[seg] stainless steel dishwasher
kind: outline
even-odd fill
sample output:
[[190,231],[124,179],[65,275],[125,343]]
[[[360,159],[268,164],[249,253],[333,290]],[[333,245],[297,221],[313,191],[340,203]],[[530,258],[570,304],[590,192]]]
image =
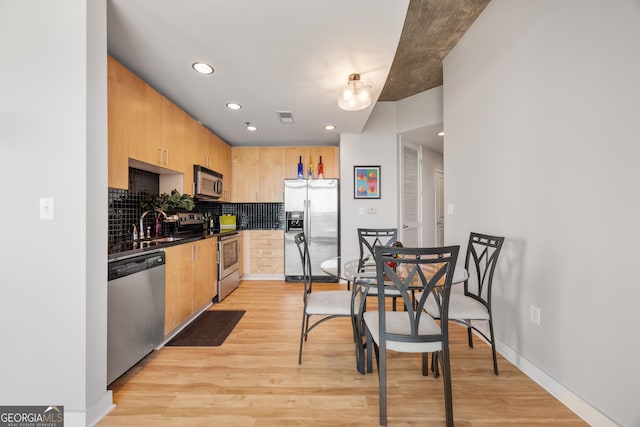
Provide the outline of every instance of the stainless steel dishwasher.
[[165,284],[165,253],[161,251],[108,262],[108,271],[107,385],[111,383],[157,347],[164,340]]

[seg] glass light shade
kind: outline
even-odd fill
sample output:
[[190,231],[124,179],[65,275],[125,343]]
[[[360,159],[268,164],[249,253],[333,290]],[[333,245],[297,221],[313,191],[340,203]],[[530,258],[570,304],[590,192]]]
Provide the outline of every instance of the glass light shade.
[[367,107],[371,104],[371,86],[368,85],[360,80],[360,74],[350,74],[348,83],[342,89],[339,94],[338,101],[338,105],[341,109],[349,111],[356,111],[361,110]]
[[212,67],[208,64],[201,62],[197,62],[192,64],[192,68],[196,71],[203,74],[212,74],[214,71],[213,67]]

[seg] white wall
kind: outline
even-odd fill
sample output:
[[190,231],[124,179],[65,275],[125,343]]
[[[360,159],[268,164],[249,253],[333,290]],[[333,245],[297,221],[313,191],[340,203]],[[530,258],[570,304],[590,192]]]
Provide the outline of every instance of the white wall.
[[[398,167],[399,151],[399,133],[431,125],[442,122],[442,87],[438,87],[395,102],[385,102],[377,103],[361,134],[341,134],[340,146],[341,204],[341,254],[346,255],[358,255],[357,228],[370,228],[399,227],[399,171]],[[381,199],[365,200],[353,198],[353,165],[381,165],[382,188]],[[435,166],[442,169],[442,155],[425,149],[426,157],[423,161],[423,210],[429,209],[433,211],[434,190],[433,175]],[[374,207],[377,213],[360,215],[360,208],[366,209]],[[428,234],[422,233],[425,241],[431,238]],[[430,226],[425,222],[425,230]],[[427,217],[426,221],[435,221]],[[432,175],[430,180],[427,174]]]
[[[0,402],[4,405],[64,405],[67,426],[85,425],[111,405],[111,395],[106,389],[106,192],[107,188],[106,87],[106,1],[64,0],[53,2],[40,0],[27,2],[0,1],[0,45],[1,57],[0,100],[0,197],[2,201],[4,223],[0,248],[0,336],[3,346],[0,368]],[[54,221],[39,220],[39,198],[54,197]]]
[[[341,250],[342,255],[352,255],[357,256],[359,252],[357,236],[357,228],[397,227],[398,181],[396,115],[395,103],[377,103],[366,125],[361,134],[341,134],[340,145],[340,172],[341,180],[340,184]],[[380,165],[381,169],[380,199],[354,199],[353,178],[355,165]],[[359,215],[362,207],[366,213],[368,208],[375,208],[377,214],[369,214]]]
[[[507,236],[494,289],[495,331],[503,349],[546,375],[620,425],[640,426],[637,398],[640,394],[640,372],[636,360],[640,351],[637,327],[637,303],[640,297],[635,264],[638,252],[640,205],[638,194],[640,147],[640,79],[640,3],[636,0],[537,0],[493,0],[444,61],[445,201],[455,205],[455,214],[446,218],[446,243],[465,242],[470,230]],[[541,326],[529,322],[530,304],[541,308]],[[587,421],[601,426],[606,419],[595,411]]]

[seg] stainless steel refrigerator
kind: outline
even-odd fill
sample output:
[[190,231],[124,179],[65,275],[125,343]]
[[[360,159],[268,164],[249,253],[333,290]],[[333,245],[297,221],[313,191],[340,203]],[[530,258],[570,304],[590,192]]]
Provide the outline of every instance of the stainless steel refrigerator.
[[337,281],[337,279],[323,272],[319,267],[322,261],[339,255],[339,179],[323,179],[319,180],[284,180],[285,220],[285,280],[290,281],[301,281],[303,272],[299,253],[294,240],[295,235],[303,231],[307,239],[310,255],[313,280],[318,281]]

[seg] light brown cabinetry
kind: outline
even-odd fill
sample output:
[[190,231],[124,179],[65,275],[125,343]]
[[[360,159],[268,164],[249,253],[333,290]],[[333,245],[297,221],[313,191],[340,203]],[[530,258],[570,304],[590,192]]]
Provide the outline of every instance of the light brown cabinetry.
[[[115,60],[109,56],[108,61],[108,148],[109,152],[108,181],[109,187],[120,188],[128,188],[128,157],[139,158],[144,156],[137,149],[145,149],[149,146],[156,146],[161,139],[162,98],[160,94],[154,90]],[[150,158],[152,154],[144,154]],[[152,155],[158,155],[157,151]]]
[[184,244],[165,249],[166,258],[165,273],[165,335],[173,330],[191,315],[193,306],[193,289],[192,285],[193,263],[193,244]]
[[232,161],[232,170],[233,178],[231,187],[232,189],[233,201],[238,202],[258,202],[258,181],[259,153],[258,149],[253,147],[235,147],[231,149]]
[[170,247],[165,249],[166,258],[165,273],[165,336],[186,321],[189,317],[209,304],[217,291],[217,276],[214,269],[217,264],[217,248],[215,239],[206,239],[191,243],[187,243]]
[[232,192],[231,183],[233,182],[232,175],[232,155],[231,146],[214,134],[211,134],[211,141],[213,144],[213,153],[211,159],[211,168],[215,171],[221,173],[223,176],[223,193],[219,201],[224,201],[228,202],[232,200]]
[[284,202],[284,195],[283,178],[285,174],[285,152],[283,147],[258,147],[259,156],[258,185],[257,183],[259,201],[264,202]]
[[269,276],[275,275],[280,276],[284,275],[284,232],[281,230],[249,230],[249,252],[250,256],[248,273],[252,275]]
[[193,300],[193,310],[196,311],[212,302],[212,298],[217,295],[217,239],[212,238],[197,242],[195,249],[196,251],[194,263],[193,286],[194,291]]
[[309,156],[311,156],[313,164],[314,177],[317,177],[317,165],[322,155],[325,178],[339,178],[339,154],[338,147],[330,146],[316,146],[313,147],[232,147],[232,161],[233,181],[232,185],[233,201],[238,202],[283,202],[283,185],[284,179],[297,179],[297,165],[301,155],[306,179]]
[[161,188],[163,176],[167,178],[167,192],[174,188],[188,194],[193,194],[193,164],[199,164],[224,174],[227,184],[221,201],[230,201],[231,163],[231,147],[213,133],[201,125],[167,98],[163,96],[137,77],[114,59],[108,55],[108,100],[109,164],[109,187],[128,189],[128,174],[129,158],[157,167],[170,170],[161,175]]
[[317,178],[319,158],[322,157],[324,172],[324,178],[339,178],[340,174],[339,163],[339,148],[334,146],[313,146],[301,147],[294,146],[290,147],[285,147],[285,179],[297,179],[297,165],[301,155],[303,164],[304,178],[307,179],[307,169],[310,156],[311,156],[313,167],[313,177]]

